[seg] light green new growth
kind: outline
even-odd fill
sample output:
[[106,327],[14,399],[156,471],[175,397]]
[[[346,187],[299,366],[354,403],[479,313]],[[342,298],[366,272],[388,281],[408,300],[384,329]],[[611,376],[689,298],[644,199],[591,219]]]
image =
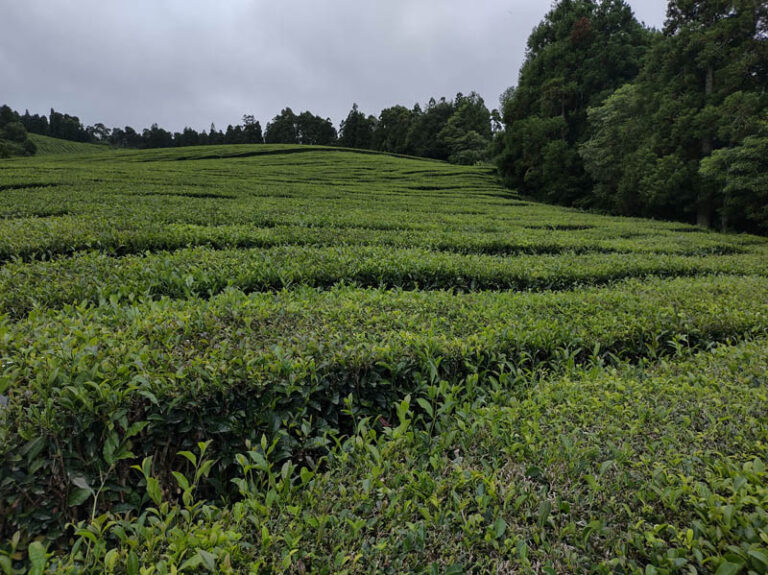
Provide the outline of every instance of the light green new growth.
[[767,573],[768,562],[768,239],[746,235],[722,235],[678,223],[611,217],[532,203],[500,187],[490,169],[331,148],[267,145],[124,151],[69,143],[64,148],[35,136],[40,155],[0,163],[0,573],[393,573]]

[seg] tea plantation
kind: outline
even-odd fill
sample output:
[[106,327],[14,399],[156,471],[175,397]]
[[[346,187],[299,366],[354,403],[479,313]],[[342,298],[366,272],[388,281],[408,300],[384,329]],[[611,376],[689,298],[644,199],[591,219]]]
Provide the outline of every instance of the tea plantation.
[[490,169],[334,148],[264,145],[127,151],[43,142],[40,156],[0,162],[0,573],[130,574],[213,573],[714,573],[721,575],[768,573],[768,238],[721,234],[678,223],[609,217],[537,204],[502,189]]

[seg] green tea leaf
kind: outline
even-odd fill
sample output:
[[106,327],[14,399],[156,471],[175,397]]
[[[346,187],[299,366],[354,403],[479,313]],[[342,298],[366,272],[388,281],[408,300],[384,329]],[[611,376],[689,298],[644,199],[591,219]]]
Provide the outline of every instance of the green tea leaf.
[[108,573],[113,573],[115,569],[120,558],[118,550],[114,549],[110,549],[106,554],[104,558],[104,562],[105,568]]
[[496,539],[500,539],[505,534],[507,527],[507,523],[502,517],[498,517],[494,524],[494,534]]
[[173,471],[172,474],[183,491],[187,491],[191,488],[188,480],[183,474],[179,472]]
[[417,402],[422,408],[429,416],[430,418],[433,417],[433,408],[432,406],[426,399],[422,398],[417,398]]
[[189,460],[193,466],[197,466],[197,459],[196,455],[188,451],[180,451],[179,450],[178,455],[182,456]]
[[126,569],[127,575],[139,575],[139,561],[138,557],[134,551],[131,551],[128,555],[126,562]]
[[69,496],[67,501],[69,506],[78,506],[85,502],[85,501],[89,499],[92,493],[91,489],[77,488],[70,492]]
[[43,572],[47,564],[47,556],[46,549],[40,541],[33,541],[28,548],[28,554],[31,568],[30,573],[32,575],[42,575]]
[[539,506],[537,523],[540,529],[544,527],[550,515],[552,507],[550,500],[543,500]]
[[204,566],[211,572],[215,571],[216,567],[216,556],[209,552],[201,549],[197,549],[197,554],[201,559]]
[[162,501],[162,491],[158,480],[152,477],[148,477],[146,481],[147,481],[147,492],[150,497],[155,504],[159,506]]
[[735,575],[741,572],[743,564],[724,561],[720,565],[714,575]]

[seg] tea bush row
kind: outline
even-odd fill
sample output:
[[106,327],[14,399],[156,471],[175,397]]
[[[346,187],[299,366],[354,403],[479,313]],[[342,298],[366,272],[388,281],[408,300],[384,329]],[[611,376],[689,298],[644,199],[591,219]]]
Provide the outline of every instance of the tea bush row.
[[246,292],[278,290],[298,285],[327,288],[339,283],[355,284],[360,287],[379,287],[428,290],[449,289],[460,291],[489,290],[552,290],[607,283],[631,277],[661,276],[666,277],[723,274],[768,276],[768,253],[699,257],[646,254],[588,254],[528,255],[513,257],[466,255],[413,248],[409,249],[366,246],[337,245],[329,247],[289,246],[266,249],[218,250],[200,248],[116,258],[97,253],[87,253],[47,262],[10,263],[0,268],[0,311],[19,318],[34,308],[59,308],[66,304],[103,303],[113,299],[132,301],[144,298],[210,296],[232,286]]
[[[332,447],[322,467],[281,462],[268,438],[250,444],[238,459],[239,471],[234,479],[243,499],[227,507],[207,505],[195,496],[211,457],[207,443],[184,456],[194,465],[174,479],[184,502],[163,491],[148,489],[148,508],[140,514],[105,514],[79,524],[71,552],[48,563],[52,573],[81,574],[108,572],[127,574],[189,572],[202,568],[224,573],[268,572],[357,573],[460,573],[471,572],[668,574],[673,573],[768,573],[768,471],[768,431],[766,427],[768,340],[758,339],[648,366],[626,365],[579,367],[522,389],[496,378],[480,383],[475,374],[453,384],[444,380],[432,380],[398,404],[396,416],[386,424],[358,417],[352,436]],[[151,459],[132,473],[148,485],[153,480]]]
[[100,492],[99,508],[134,509],[139,503],[134,483],[125,472],[125,461],[152,455],[161,477],[168,478],[174,454],[202,440],[215,439],[217,464],[213,472],[223,493],[236,455],[247,438],[253,440],[263,433],[278,440],[280,454],[300,462],[325,446],[325,433],[349,431],[350,420],[343,415],[343,400],[351,395],[354,408],[364,414],[389,413],[396,402],[421,382],[439,377],[453,382],[474,373],[482,380],[515,370],[553,368],[595,358],[636,359],[764,332],[768,327],[768,278],[723,276],[688,279],[626,281],[609,288],[553,293],[484,292],[461,294],[446,292],[409,292],[339,287],[323,292],[306,288],[249,296],[232,289],[210,299],[164,300],[133,305],[68,306],[59,311],[35,311],[22,321],[0,325],[0,392],[8,404],[0,409],[0,514],[4,536],[18,529],[52,535],[65,519],[83,518],[93,504],[89,489]]
[[723,255],[741,253],[767,253],[766,242],[754,245],[716,238],[692,239],[688,233],[681,239],[654,236],[644,239],[595,239],[580,237],[577,232],[548,232],[543,230],[494,233],[433,231],[374,230],[358,227],[346,228],[289,226],[257,227],[246,225],[203,226],[187,224],[140,224],[133,221],[117,222],[112,220],[66,216],[58,217],[22,219],[0,223],[0,261],[46,259],[83,251],[97,250],[110,255],[138,254],[147,251],[173,250],[193,246],[205,246],[219,249],[269,247],[284,245],[379,245],[405,248],[412,247],[459,253],[496,255],[574,253],[610,253],[690,255]]

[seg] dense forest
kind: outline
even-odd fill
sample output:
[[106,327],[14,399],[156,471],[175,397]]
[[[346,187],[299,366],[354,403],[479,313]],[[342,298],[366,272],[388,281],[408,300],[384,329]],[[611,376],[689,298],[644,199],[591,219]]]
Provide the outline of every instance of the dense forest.
[[36,152],[36,145],[28,137],[28,132],[24,124],[20,123],[20,116],[7,106],[0,106],[0,158],[5,158],[15,155],[34,155]]
[[544,201],[599,209],[611,213],[693,221],[701,225],[767,233],[768,225],[768,4],[757,0],[671,0],[662,32],[642,28],[623,0],[561,0],[528,39],[526,58],[516,87],[503,96],[504,131],[495,142],[498,167],[508,185]]
[[395,105],[369,116],[354,105],[337,130],[330,119],[286,107],[267,124],[265,131],[253,115],[244,115],[241,124],[220,131],[212,124],[208,131],[189,128],[173,133],[155,124],[139,132],[131,127],[84,126],[78,117],[51,110],[49,116],[18,113],[6,106],[0,107],[0,155],[34,154],[34,143],[27,139],[26,132],[83,142],[105,143],[116,147],[153,148],[215,144],[271,143],[335,145],[426,157],[464,164],[493,160],[507,186],[543,201],[598,210],[611,214],[692,221],[706,227],[768,233],[768,5],[758,0],[670,0],[662,32],[641,26],[624,0],[560,0],[528,37],[526,57],[516,84],[500,97],[500,111],[488,109],[478,93],[430,100],[424,107]]
[[[420,156],[467,164],[487,159],[491,142],[491,113],[480,96],[474,92],[467,96],[460,93],[452,100],[432,98],[423,109],[418,103],[411,109],[401,106],[393,106],[382,111],[378,118],[361,112],[355,103],[338,131],[329,118],[323,118],[307,111],[297,114],[288,106],[267,123],[265,131],[253,115],[244,115],[241,124],[227,127],[226,131],[219,130],[212,124],[209,131],[197,131],[187,126],[182,132],[171,132],[154,124],[149,128],[139,131],[129,126],[109,129],[101,123],[85,127],[78,117],[60,113],[52,109],[49,116],[17,112],[5,105],[0,108],[0,117],[27,132],[80,142],[101,143],[127,148],[160,148],[202,145],[271,143],[317,145],[336,145]],[[498,118],[498,111],[492,113]]]

